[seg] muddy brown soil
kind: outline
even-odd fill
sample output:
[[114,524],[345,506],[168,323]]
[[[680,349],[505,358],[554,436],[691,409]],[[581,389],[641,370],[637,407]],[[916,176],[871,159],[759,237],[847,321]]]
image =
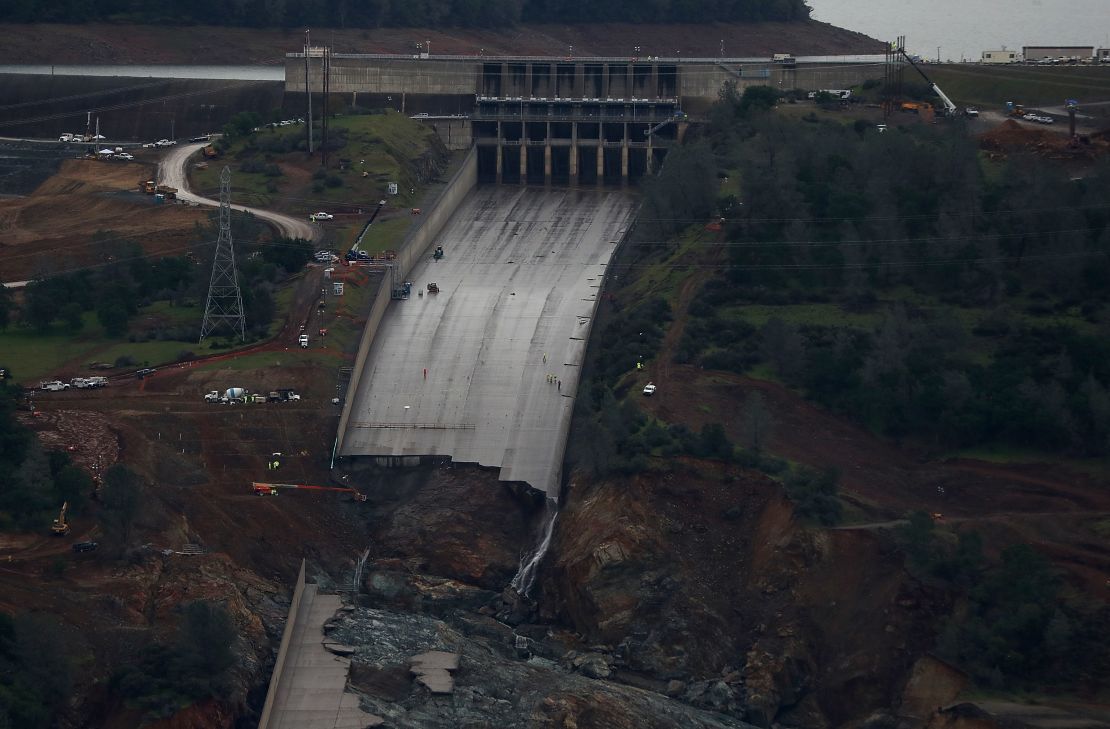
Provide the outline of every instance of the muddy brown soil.
[[[60,171],[27,196],[0,200],[0,281],[17,281],[102,262],[116,250],[112,245],[121,240],[135,241],[142,246],[144,253],[158,255],[181,255],[195,243],[196,225],[207,225],[209,213],[206,209],[174,204],[154,205],[153,197],[137,192],[137,182],[152,177],[154,160],[129,162],[76,159],[63,162]],[[100,240],[92,240],[91,233],[102,232]]]
[[[434,54],[483,55],[567,55],[572,47],[576,56],[631,56],[638,45],[642,56],[718,57],[722,40],[727,57],[766,56],[783,52],[805,55],[882,53],[884,44],[858,33],[815,21],[799,23],[772,22],[756,24],[715,23],[675,25],[600,24],[584,26],[548,25],[525,25],[498,30],[395,28],[363,29],[312,29],[314,41],[325,42],[337,53],[414,53],[417,43],[429,42]],[[292,30],[192,26],[184,28],[109,24],[68,25],[58,24],[0,24],[0,33],[8,40],[0,50],[0,63],[19,64],[281,64],[285,53],[302,51],[303,33]]]

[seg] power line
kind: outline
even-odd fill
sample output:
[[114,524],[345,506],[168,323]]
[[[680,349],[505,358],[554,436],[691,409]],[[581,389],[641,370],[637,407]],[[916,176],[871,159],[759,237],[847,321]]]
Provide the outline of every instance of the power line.
[[178,99],[207,95],[252,84],[261,83],[256,81],[240,81],[215,88],[149,98],[136,102],[129,102],[80,110],[76,110],[14,120],[0,121],[0,127],[31,124],[65,118],[72,117],[79,114],[94,113],[125,109]]

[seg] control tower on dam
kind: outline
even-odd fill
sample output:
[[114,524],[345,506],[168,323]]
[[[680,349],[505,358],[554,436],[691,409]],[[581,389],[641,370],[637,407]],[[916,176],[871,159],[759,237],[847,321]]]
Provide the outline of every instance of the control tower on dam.
[[[733,82],[741,89],[754,85],[806,90],[847,88],[882,74],[883,56],[700,59],[656,58],[570,58],[328,54],[327,81],[330,96],[352,106],[392,108],[412,116],[419,115],[436,128],[449,148],[463,150],[475,143],[479,146],[479,178],[487,182],[556,183],[624,182],[652,172],[660,164],[669,146],[682,136],[687,119],[696,119],[715,102],[725,82]],[[286,56],[285,92],[295,105],[297,95],[319,94],[324,87],[325,63],[322,48]]]

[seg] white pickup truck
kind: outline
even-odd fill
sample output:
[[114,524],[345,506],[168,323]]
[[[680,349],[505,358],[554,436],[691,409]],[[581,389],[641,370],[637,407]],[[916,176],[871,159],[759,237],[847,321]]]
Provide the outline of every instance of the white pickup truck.
[[82,377],[74,378],[70,383],[71,386],[79,389],[90,389],[104,387],[108,386],[108,378],[101,376],[92,376],[90,377]]
[[70,389],[70,385],[60,381],[57,380],[40,383],[40,389],[46,391],[62,391]]

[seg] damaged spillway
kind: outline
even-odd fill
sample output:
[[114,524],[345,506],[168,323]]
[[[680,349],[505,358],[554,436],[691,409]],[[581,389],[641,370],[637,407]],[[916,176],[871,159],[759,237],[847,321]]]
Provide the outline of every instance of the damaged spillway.
[[[441,261],[428,255],[409,275],[420,294],[393,304],[382,319],[354,393],[340,456],[448,456],[455,461],[500,468],[500,480],[524,482],[557,500],[565,445],[588,336],[608,263],[631,219],[634,197],[620,190],[483,187],[470,192],[435,243],[445,251]],[[525,564],[518,578],[531,581],[534,569]],[[549,540],[551,515],[540,547]],[[542,548],[532,555],[538,565]],[[438,293],[427,290],[435,282]]]

